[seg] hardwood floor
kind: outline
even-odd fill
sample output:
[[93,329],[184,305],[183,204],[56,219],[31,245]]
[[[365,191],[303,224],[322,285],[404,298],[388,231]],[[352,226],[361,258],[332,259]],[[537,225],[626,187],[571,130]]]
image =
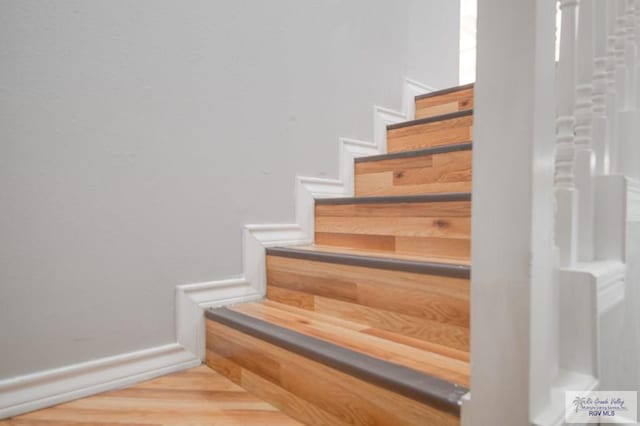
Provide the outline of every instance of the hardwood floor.
[[190,370],[158,378],[129,388],[108,392],[33,412],[0,422],[1,426],[11,426],[102,425],[257,425],[300,425],[298,422],[206,366],[202,366]]

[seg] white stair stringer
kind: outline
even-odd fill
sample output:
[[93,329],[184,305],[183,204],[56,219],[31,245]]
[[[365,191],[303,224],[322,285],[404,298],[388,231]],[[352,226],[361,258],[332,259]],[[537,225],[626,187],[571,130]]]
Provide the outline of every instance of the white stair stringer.
[[269,224],[245,225],[243,235],[243,274],[239,277],[202,283],[178,285],[176,289],[176,336],[179,343],[201,359],[205,357],[205,326],[203,310],[210,307],[227,305],[255,300],[265,297],[266,288],[265,247],[312,244],[314,236],[314,213],[315,199],[345,197],[352,196],[354,192],[354,159],[361,156],[368,156],[386,153],[386,126],[400,122],[413,119],[415,113],[414,96],[434,90],[430,87],[405,77],[403,91],[403,111],[401,112],[374,105],[374,142],[339,137],[339,178],[335,179],[297,176],[295,180],[295,212],[296,224]]

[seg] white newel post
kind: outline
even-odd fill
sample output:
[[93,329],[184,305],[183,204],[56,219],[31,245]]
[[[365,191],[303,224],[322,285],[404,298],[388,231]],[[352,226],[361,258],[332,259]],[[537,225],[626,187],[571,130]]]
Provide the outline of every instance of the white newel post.
[[[550,396],[548,390],[557,367],[557,308],[555,304],[553,220],[555,133],[554,83],[555,73],[554,49],[556,4],[554,0],[526,1],[478,0],[477,63],[477,79],[475,87],[474,128],[472,247],[471,328],[471,425],[529,425],[533,414],[548,403]],[[573,137],[570,137],[565,163],[570,173],[558,176],[572,187]],[[568,137],[573,133],[573,84],[567,121],[562,129]]]
[[594,59],[593,4],[594,0],[580,0],[579,9],[577,47],[577,79],[575,113],[575,160],[574,164],[575,184],[578,196],[578,252],[577,256],[579,261],[592,261],[594,256],[594,209],[593,176],[595,163],[592,149],[593,93],[593,63]]
[[562,22],[560,40],[560,59],[557,70],[557,137],[555,181],[555,191],[557,208],[555,236],[560,258],[560,266],[569,266],[575,263],[577,259],[577,195],[574,184],[574,172],[573,168],[575,155],[574,142],[574,129],[575,47],[576,13],[577,0],[560,0],[560,6]]

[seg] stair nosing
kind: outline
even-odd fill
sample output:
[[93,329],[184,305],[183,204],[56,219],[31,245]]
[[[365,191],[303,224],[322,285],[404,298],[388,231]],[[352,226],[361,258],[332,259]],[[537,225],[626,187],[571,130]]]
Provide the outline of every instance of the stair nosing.
[[386,127],[387,130],[391,130],[418,125],[427,124],[433,122],[441,121],[458,118],[470,115],[473,115],[473,109],[464,110],[440,115],[407,121],[397,123],[388,125]]
[[403,158],[409,158],[421,156],[440,154],[451,152],[456,152],[468,150],[472,150],[473,145],[471,141],[467,142],[457,143],[409,151],[401,151],[392,153],[369,156],[358,157],[354,159],[356,163],[360,163],[389,160]]
[[423,261],[405,259],[391,258],[343,253],[318,251],[314,251],[305,249],[297,249],[294,247],[272,247],[266,249],[266,255],[293,258],[302,260],[317,261],[352,266],[356,266],[429,275],[435,275],[447,277],[469,279],[471,272],[471,267],[466,265]]
[[464,387],[426,373],[386,361],[283,327],[259,319],[227,308],[209,308],[205,314],[208,319],[222,324],[337,370],[415,400],[438,408],[456,415],[460,414],[461,399],[469,391]]
[[474,87],[474,83],[469,83],[469,84],[457,86],[430,92],[423,94],[415,96],[415,101],[446,94],[468,89]]
[[315,199],[315,205],[334,205],[357,204],[372,204],[395,203],[437,202],[471,201],[471,192],[452,192],[450,193],[422,194],[410,195],[395,195],[373,196],[348,197],[330,198],[319,198]]

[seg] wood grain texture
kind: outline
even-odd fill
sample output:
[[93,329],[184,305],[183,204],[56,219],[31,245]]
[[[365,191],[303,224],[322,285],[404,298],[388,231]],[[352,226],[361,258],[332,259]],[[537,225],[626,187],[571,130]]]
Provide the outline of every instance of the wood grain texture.
[[349,375],[213,321],[207,321],[207,364],[213,368],[298,420],[311,425],[422,425],[426,424],[441,425],[451,425],[460,424],[457,417],[366,382]]
[[461,90],[453,91],[445,94],[416,99],[415,104],[415,118],[417,119],[435,116],[474,108],[473,107],[473,97],[474,91],[472,87]]
[[29,425],[170,425],[263,425],[267,424],[282,425],[296,425],[301,424],[278,410],[272,405],[249,393],[220,374],[205,366],[162,377],[128,388],[109,392],[33,412],[0,422],[2,426]]
[[466,116],[436,121],[423,124],[416,124],[404,127],[387,129],[387,150],[389,153],[405,151],[410,151],[419,149],[456,143],[466,142],[472,140],[472,134],[473,118],[471,114]]
[[469,283],[468,279],[421,274],[348,265],[344,265],[267,255],[267,297],[274,301],[382,330],[425,341],[430,344],[468,353],[469,343]]
[[411,158],[403,158],[366,162],[356,162],[355,167],[355,196],[361,196],[421,194],[451,192],[471,192],[472,154],[471,150],[435,154]]
[[440,202],[391,203],[369,204],[315,205],[315,242],[322,245],[381,251],[398,254],[467,261],[470,257],[471,201],[466,201]]
[[389,362],[405,366],[468,388],[469,367],[468,363],[434,352],[402,344],[380,336],[375,333],[367,333],[369,326],[309,311],[272,301],[264,301],[237,305],[230,309],[291,330],[347,348]]

